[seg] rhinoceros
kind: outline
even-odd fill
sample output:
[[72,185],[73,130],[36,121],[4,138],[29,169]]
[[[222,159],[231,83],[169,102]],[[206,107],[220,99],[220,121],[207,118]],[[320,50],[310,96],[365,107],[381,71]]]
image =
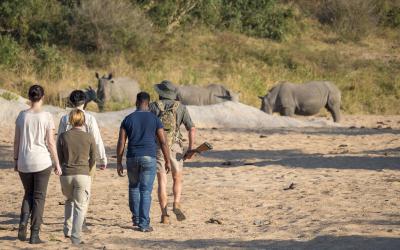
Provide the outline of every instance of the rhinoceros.
[[107,76],[100,77],[96,71],[96,77],[98,80],[97,97],[96,101],[100,112],[103,112],[106,104],[110,102],[123,103],[128,103],[134,105],[136,101],[136,96],[140,91],[140,87],[137,81],[133,79],[125,77],[119,78],[113,78],[111,73]]
[[294,114],[307,116],[317,114],[323,106],[324,106],[331,114],[335,122],[340,122],[341,118],[340,112],[341,98],[341,92],[334,84],[328,81],[312,81],[301,84],[295,84],[288,82],[282,82],[275,86],[264,96],[258,97],[262,100],[261,110],[269,114],[277,112],[285,116],[293,116]]
[[[74,89],[66,88],[68,89],[63,90],[58,93],[59,103],[60,107],[72,107],[72,106],[69,100],[69,97],[71,93]],[[86,100],[85,107],[89,102],[93,101],[96,101],[97,99],[97,94],[95,90],[90,87],[89,87],[85,89],[81,89],[83,90],[86,96]]]
[[206,87],[194,86],[179,86],[178,89],[177,99],[183,103],[181,104],[188,105],[195,105],[199,106],[206,105],[210,105],[220,103],[226,101],[230,101],[239,102],[239,95],[230,91],[223,86],[218,84],[211,84]]

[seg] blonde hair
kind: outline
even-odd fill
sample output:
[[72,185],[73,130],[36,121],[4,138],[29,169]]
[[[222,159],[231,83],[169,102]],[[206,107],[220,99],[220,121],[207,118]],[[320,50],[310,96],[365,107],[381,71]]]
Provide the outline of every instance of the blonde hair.
[[74,127],[80,127],[84,125],[85,121],[85,117],[84,112],[78,109],[75,109],[71,111],[69,115],[69,123]]

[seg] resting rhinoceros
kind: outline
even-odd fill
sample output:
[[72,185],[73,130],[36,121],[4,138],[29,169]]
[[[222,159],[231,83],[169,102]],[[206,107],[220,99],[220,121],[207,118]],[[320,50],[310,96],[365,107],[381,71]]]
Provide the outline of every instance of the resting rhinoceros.
[[111,73],[107,76],[98,77],[100,76],[96,71],[96,77],[98,80],[97,97],[96,101],[100,112],[103,112],[106,104],[110,102],[123,103],[128,103],[134,105],[136,101],[136,96],[140,91],[140,86],[136,80],[124,77],[122,78],[113,78]]
[[340,122],[341,117],[340,113],[341,95],[340,90],[332,83],[328,81],[312,81],[302,84],[295,84],[288,82],[282,82],[272,88],[266,96],[259,97],[262,101],[261,110],[269,114],[274,112],[278,112],[282,115],[287,116],[293,116],[294,114],[307,116],[317,114],[322,107],[325,107],[332,115],[334,122]]
[[177,99],[185,105],[195,105],[199,106],[204,105],[210,105],[220,103],[226,101],[230,101],[239,102],[239,95],[230,91],[223,86],[218,84],[211,84],[206,87],[194,86],[178,86],[178,92]]

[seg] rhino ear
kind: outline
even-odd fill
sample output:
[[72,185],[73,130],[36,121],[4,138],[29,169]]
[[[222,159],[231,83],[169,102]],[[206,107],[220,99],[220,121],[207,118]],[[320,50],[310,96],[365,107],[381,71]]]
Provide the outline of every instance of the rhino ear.
[[109,73],[108,79],[111,80],[113,76],[112,73]]
[[95,72],[95,75],[97,79],[99,79],[99,75],[98,72]]

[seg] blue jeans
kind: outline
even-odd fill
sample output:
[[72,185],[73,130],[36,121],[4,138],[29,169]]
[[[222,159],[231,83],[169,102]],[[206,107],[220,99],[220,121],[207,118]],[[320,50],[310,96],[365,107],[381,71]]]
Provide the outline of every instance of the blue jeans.
[[152,199],[151,194],[153,189],[153,185],[156,173],[156,158],[148,156],[143,156],[141,157],[127,158],[127,169],[129,181],[129,205],[132,215],[132,222],[139,226],[141,228],[145,229],[149,228],[150,222],[149,211],[150,213],[151,201]]

